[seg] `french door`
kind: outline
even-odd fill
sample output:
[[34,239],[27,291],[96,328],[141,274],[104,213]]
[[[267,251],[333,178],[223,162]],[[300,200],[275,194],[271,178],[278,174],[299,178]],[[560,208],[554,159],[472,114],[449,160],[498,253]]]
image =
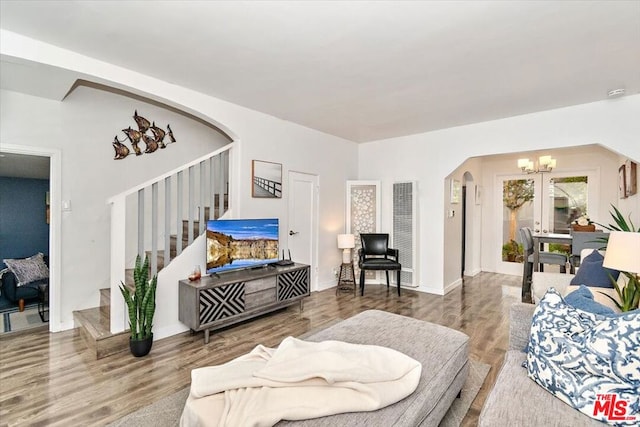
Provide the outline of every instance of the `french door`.
[[498,221],[496,228],[499,242],[497,273],[516,275],[523,274],[523,249],[518,230],[523,227],[529,227],[540,232],[542,219],[542,179],[539,174],[531,175],[520,175],[499,176],[496,182],[496,196],[498,213],[497,217]]
[[[497,271],[506,274],[522,274],[523,265],[522,242],[517,231],[523,227],[530,227],[534,232],[570,234],[571,222],[583,214],[597,218],[598,195],[596,182],[598,178],[597,171],[574,171],[560,173],[556,172],[503,176],[498,177],[496,184],[499,195],[497,199],[501,205],[498,210],[502,215],[497,215],[499,221],[497,225],[500,246],[498,256]],[[559,252],[567,252],[570,248],[557,245],[544,249]]]

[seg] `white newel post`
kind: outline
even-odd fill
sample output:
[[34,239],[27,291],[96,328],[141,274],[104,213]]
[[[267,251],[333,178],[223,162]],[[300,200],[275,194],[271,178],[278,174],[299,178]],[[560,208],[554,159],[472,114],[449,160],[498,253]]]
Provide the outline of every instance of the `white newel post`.
[[110,305],[110,327],[111,333],[117,333],[125,330],[125,306],[123,298],[119,289],[119,285],[125,281],[126,251],[126,196],[120,195],[110,200],[111,206],[111,246],[110,253],[111,257],[110,280]]

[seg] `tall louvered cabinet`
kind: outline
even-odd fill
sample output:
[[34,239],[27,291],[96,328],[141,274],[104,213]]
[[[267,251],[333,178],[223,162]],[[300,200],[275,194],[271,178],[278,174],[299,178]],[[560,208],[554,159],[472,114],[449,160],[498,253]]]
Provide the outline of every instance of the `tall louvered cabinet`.
[[417,240],[417,183],[413,181],[393,183],[392,247],[399,250],[399,261],[402,266],[400,283],[404,286],[418,287]]
[[298,303],[303,309],[303,299],[310,295],[309,274],[309,265],[295,264],[287,267],[268,267],[256,269],[229,272],[212,277],[207,276],[193,282],[186,280],[179,281],[179,320],[194,331],[205,331],[204,342],[208,344],[210,331],[223,327]]

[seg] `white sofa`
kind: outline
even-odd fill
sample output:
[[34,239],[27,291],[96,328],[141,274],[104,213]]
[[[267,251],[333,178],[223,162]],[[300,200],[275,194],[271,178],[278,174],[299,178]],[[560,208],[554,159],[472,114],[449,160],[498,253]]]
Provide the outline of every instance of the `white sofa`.
[[[592,427],[604,426],[606,425],[590,418],[555,397],[528,377],[528,371],[522,365],[528,355],[523,350],[528,343],[532,318],[536,306],[526,303],[514,303],[510,309],[509,346],[501,369],[497,377],[496,382],[485,402],[479,418],[479,427],[513,426],[522,427],[562,427],[569,426]],[[544,274],[558,274],[556,273],[540,273]]]

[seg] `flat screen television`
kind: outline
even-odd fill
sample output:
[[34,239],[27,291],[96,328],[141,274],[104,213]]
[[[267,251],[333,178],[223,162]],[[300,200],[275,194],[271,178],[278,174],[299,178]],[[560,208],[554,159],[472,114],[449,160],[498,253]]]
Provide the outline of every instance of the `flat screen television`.
[[206,240],[206,273],[210,275],[231,270],[258,267],[278,261],[279,221],[276,217],[268,219],[220,219],[207,221]]

